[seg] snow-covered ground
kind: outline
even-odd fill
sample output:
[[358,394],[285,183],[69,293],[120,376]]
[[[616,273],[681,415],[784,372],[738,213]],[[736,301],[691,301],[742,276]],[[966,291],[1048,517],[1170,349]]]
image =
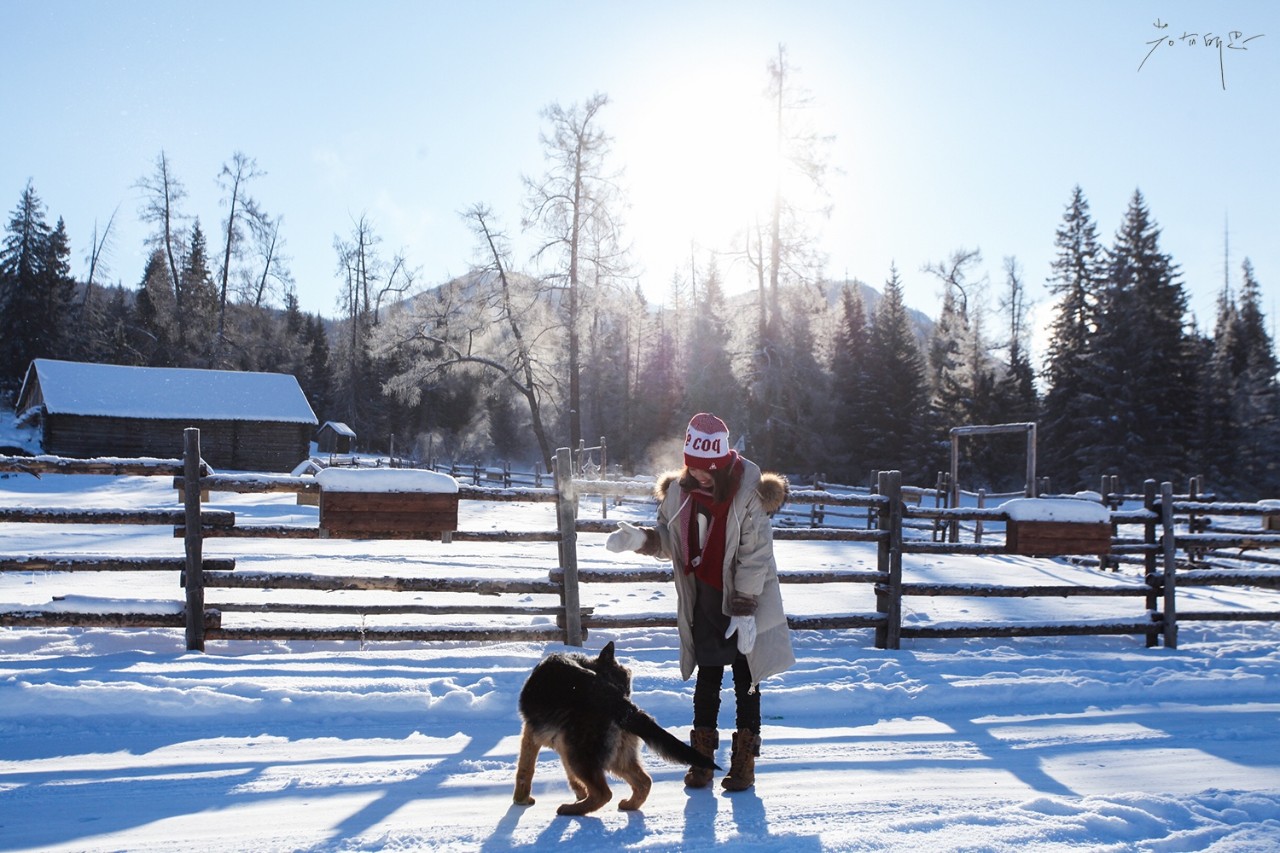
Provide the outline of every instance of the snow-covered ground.
[[[754,791],[684,790],[681,769],[647,756],[656,787],[639,814],[609,807],[583,818],[557,817],[555,806],[571,797],[554,753],[542,752],[530,808],[510,802],[519,730],[516,699],[525,675],[542,656],[563,646],[519,642],[476,644],[210,642],[206,653],[186,652],[181,630],[0,629],[0,850],[130,851],[559,850],[954,850],[1271,851],[1280,845],[1280,625],[1222,621],[1181,625],[1179,649],[1147,648],[1137,636],[905,641],[901,651],[877,650],[870,630],[796,632],[797,667],[763,684],[764,742]],[[544,578],[556,562],[556,545],[217,539],[205,543],[205,557],[235,556],[238,572],[260,570]],[[612,639],[635,674],[634,699],[664,725],[685,737],[690,720],[692,684],[679,681],[674,630],[592,631],[589,651]],[[0,476],[0,506],[176,507],[176,496],[166,477]],[[157,604],[182,600],[176,576],[117,573],[0,574],[0,607],[47,605],[59,596],[77,596],[85,607],[109,598]],[[167,528],[0,524],[2,554],[179,554],[182,546]],[[1134,617],[1142,599],[910,599],[907,622]],[[1132,573],[1101,573],[1060,562],[1009,557],[906,557],[907,579],[1054,583],[1087,575],[1090,583],[1140,584]],[[213,494],[211,508],[236,510],[239,524],[315,524],[315,507],[297,506],[291,496]],[[871,545],[779,542],[782,571],[873,567]],[[584,588],[583,603],[601,613],[671,613],[672,593],[666,586],[610,584]],[[799,615],[873,610],[867,585],[784,585],[788,610]],[[551,529],[552,506],[463,503],[463,529]],[[1185,590],[1181,607],[1280,609],[1280,596],[1263,590]],[[652,565],[646,558],[608,553],[600,535],[582,535],[582,566]],[[210,590],[209,603],[307,595]],[[721,718],[725,766],[733,700],[727,692]],[[647,518],[648,506],[611,509],[610,517]],[[226,613],[224,623],[261,617]]]

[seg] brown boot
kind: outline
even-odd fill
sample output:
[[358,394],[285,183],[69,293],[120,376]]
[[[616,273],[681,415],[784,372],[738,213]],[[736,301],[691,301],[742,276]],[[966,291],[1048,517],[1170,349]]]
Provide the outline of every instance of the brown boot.
[[[715,753],[719,745],[718,730],[711,728],[694,728],[691,732],[690,744],[699,753],[714,759]],[[707,786],[711,783],[714,770],[690,767],[684,778],[685,787],[696,788],[702,788]]]
[[730,772],[722,779],[722,787],[727,791],[743,791],[752,787],[755,780],[755,760],[758,755],[761,741],[759,735],[748,730],[739,729],[733,736]]

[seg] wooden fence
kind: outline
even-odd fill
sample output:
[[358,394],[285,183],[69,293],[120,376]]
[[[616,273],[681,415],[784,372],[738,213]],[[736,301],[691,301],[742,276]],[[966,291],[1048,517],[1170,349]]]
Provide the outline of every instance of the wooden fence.
[[[169,613],[77,613],[13,608],[0,614],[0,626],[84,625],[185,627],[188,649],[203,649],[206,640],[269,639],[300,640],[536,640],[582,646],[588,630],[675,626],[674,615],[642,616],[598,614],[580,604],[584,584],[669,583],[671,569],[654,567],[579,571],[577,557],[577,534],[610,532],[615,523],[577,517],[582,497],[652,499],[649,483],[578,479],[569,449],[556,452],[555,488],[496,488],[460,485],[459,500],[553,502],[556,528],[538,531],[454,531],[452,541],[555,542],[558,566],[546,579],[385,577],[277,572],[237,573],[234,560],[205,558],[204,541],[224,537],[318,538],[321,529],[295,526],[237,526],[233,512],[203,509],[200,496],[211,491],[312,493],[319,488],[314,478],[277,475],[220,475],[207,472],[200,461],[198,430],[187,430],[183,459],[138,461],[0,457],[0,472],[172,476],[183,497],[183,509],[145,511],[0,509],[0,522],[171,525],[183,544],[182,557],[145,559],[43,556],[0,557],[0,571],[178,571],[186,601]],[[966,520],[993,530],[1009,520],[1000,508],[962,508],[914,503],[898,472],[879,472],[873,492],[848,494],[816,489],[793,489],[788,504],[821,507],[824,513],[857,512],[870,526],[775,528],[775,541],[864,541],[876,544],[875,570],[780,571],[784,584],[854,584],[870,589],[865,612],[788,617],[793,630],[874,628],[876,647],[898,649],[904,638],[1113,634],[1144,635],[1148,645],[1176,646],[1178,622],[1201,620],[1280,620],[1280,611],[1177,611],[1179,586],[1248,586],[1275,589],[1280,585],[1280,560],[1257,556],[1242,569],[1244,552],[1280,547],[1280,534],[1262,529],[1280,507],[1199,500],[1147,482],[1141,509],[1111,509],[1114,534],[1104,561],[1133,561],[1143,566],[1144,585],[1078,583],[1054,585],[947,584],[904,581],[902,560],[908,554],[1008,554],[1006,541],[992,535],[962,542],[904,536],[904,529],[944,529]],[[903,623],[903,602],[912,598],[955,597],[1141,597],[1132,619],[1079,622],[921,625]],[[224,624],[223,615],[237,613],[556,616],[555,625],[417,628],[236,627]],[[309,590],[555,596],[557,604],[340,604],[206,602],[206,593],[236,589]],[[1262,519],[1257,529],[1234,528],[1216,523],[1220,517]]]

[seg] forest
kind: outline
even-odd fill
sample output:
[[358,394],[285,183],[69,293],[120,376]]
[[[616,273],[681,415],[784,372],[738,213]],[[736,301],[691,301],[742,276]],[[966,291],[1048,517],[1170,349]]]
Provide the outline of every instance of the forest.
[[[375,222],[363,214],[333,240],[338,309],[332,318],[301,312],[280,225],[250,192],[259,164],[237,151],[217,175],[224,210],[210,231],[183,206],[184,185],[163,151],[141,179],[139,219],[150,227],[149,260],[133,282],[108,283],[101,261],[112,225],[93,233],[87,273],[73,274],[67,223],[46,209],[32,180],[19,190],[0,245],[0,397],[10,406],[33,357],[139,365],[284,372],[297,376],[320,421],[343,421],[357,432],[361,449],[415,459],[545,466],[556,448],[608,440],[609,462],[625,473],[648,473],[679,461],[675,449],[688,416],[703,409],[723,416],[746,454],[768,468],[838,483],[865,484],[872,470],[900,469],[907,482],[927,486],[948,466],[950,427],[1037,422],[1039,471],[1057,492],[1097,487],[1102,475],[1118,475],[1122,490],[1139,491],[1144,478],[1179,481],[1194,475],[1223,498],[1280,497],[1280,401],[1275,353],[1251,261],[1224,278],[1211,330],[1194,319],[1175,258],[1161,247],[1161,228],[1137,188],[1111,241],[1100,236],[1082,187],[1071,187],[1053,241],[1055,252],[1046,285],[1053,301],[1044,351],[1033,364],[1027,283],[1016,257],[1003,258],[1003,282],[988,281],[978,248],[961,248],[917,271],[938,283],[938,314],[929,318],[903,304],[903,270],[891,266],[875,283],[827,278],[811,235],[825,203],[826,138],[790,121],[798,89],[782,51],[769,68],[780,144],[794,179],[778,180],[768,210],[731,245],[690,258],[689,269],[672,275],[663,304],[651,304],[630,265],[604,94],[542,112],[545,173],[523,179],[521,234],[535,238],[531,257],[516,257],[510,233],[489,205],[479,202],[461,213],[475,237],[470,273],[447,282],[423,282],[410,257],[383,251]],[[1005,491],[1022,488],[1022,438],[992,438],[967,447],[964,487]],[[749,269],[754,287],[727,296],[722,271]]]

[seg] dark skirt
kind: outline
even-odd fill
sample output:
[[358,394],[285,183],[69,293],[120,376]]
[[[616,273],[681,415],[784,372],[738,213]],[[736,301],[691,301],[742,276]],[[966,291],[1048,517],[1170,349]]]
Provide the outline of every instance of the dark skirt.
[[722,592],[699,579],[695,578],[696,596],[692,628],[693,633],[695,661],[698,666],[728,666],[733,664],[738,654],[736,635],[726,638],[725,633],[729,628],[730,618],[722,612]]

